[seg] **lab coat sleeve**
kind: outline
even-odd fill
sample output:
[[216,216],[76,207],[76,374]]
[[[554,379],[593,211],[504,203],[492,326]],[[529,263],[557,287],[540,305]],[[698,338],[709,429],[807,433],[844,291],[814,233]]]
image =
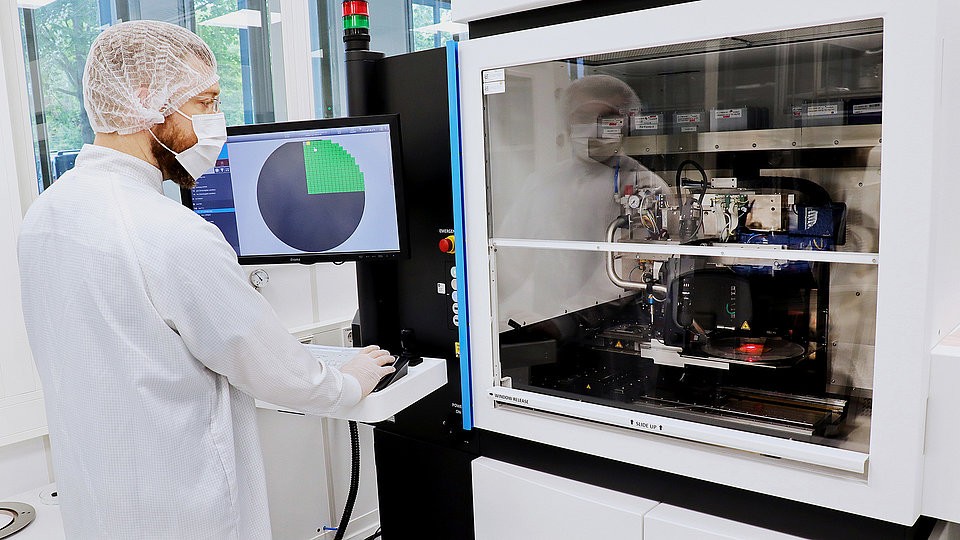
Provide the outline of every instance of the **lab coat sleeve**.
[[171,329],[179,334],[190,353],[209,369],[226,377],[231,385],[258,399],[307,413],[320,414],[355,405],[361,398],[360,384],[355,378],[331,367],[322,366],[287,330],[266,300],[249,283],[237,261],[235,252],[215,227],[205,222],[198,224],[191,222],[189,234],[167,235],[169,247],[164,255],[143,255],[152,262],[143,266],[149,293],[159,314]]

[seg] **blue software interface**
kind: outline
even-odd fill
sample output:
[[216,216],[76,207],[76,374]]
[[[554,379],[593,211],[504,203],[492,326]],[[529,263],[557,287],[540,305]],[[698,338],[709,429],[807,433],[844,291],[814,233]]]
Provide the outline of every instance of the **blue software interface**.
[[305,253],[379,253],[400,251],[391,139],[389,124],[236,135],[229,136],[215,166],[200,178],[192,192],[193,210],[218,227],[239,256],[295,255]]

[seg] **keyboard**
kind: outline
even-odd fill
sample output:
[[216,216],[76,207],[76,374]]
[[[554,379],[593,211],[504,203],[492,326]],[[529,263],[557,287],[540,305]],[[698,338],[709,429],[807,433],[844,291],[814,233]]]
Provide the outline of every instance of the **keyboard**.
[[305,348],[318,360],[323,362],[324,365],[339,369],[360,352],[361,348],[329,346],[309,344],[304,344]]

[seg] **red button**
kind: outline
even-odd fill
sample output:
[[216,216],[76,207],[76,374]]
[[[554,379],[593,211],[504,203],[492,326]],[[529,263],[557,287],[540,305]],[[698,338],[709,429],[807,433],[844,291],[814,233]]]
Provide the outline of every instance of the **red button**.
[[449,236],[439,241],[439,249],[445,253],[454,253],[455,249],[454,236]]

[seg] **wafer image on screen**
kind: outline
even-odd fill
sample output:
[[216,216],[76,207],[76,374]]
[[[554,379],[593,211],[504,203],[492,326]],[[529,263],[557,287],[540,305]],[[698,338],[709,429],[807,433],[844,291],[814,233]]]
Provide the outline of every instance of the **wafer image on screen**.
[[283,143],[266,160],[260,172],[257,187],[257,201],[264,223],[277,238],[294,248],[307,252],[322,252],[339,246],[355,232],[363,215],[365,200],[364,176],[354,157],[340,145],[330,140],[314,140]]

